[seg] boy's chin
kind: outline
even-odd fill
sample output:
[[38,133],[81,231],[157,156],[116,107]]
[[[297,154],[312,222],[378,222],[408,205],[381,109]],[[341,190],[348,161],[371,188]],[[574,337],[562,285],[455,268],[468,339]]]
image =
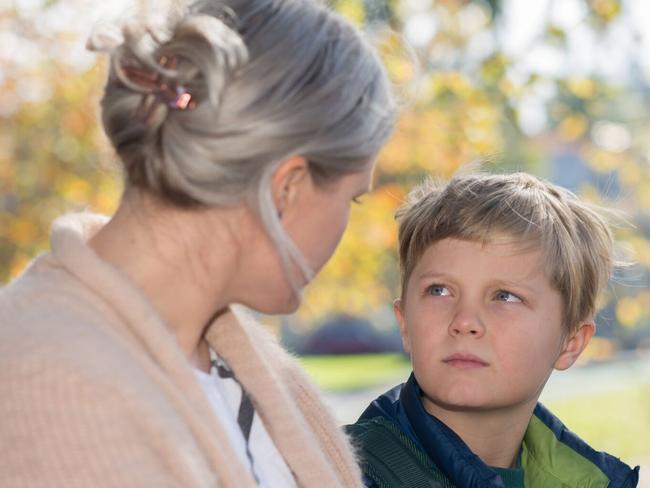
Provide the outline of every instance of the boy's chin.
[[434,415],[443,412],[462,412],[473,413],[486,412],[492,410],[497,410],[506,407],[491,397],[482,394],[476,389],[464,389],[446,392],[438,392],[432,395],[423,392],[422,401],[425,410]]
[[441,399],[439,398],[433,399],[423,396],[422,401],[424,407],[427,412],[435,416],[443,412],[471,413],[489,410],[491,407],[484,402],[476,399]]
[[464,395],[459,394],[434,396],[423,395],[422,399],[422,403],[426,411],[435,416],[447,413],[488,414],[492,413],[497,414],[505,414],[510,415],[518,411],[532,411],[537,402],[537,398],[522,399],[509,401],[505,399],[497,399],[493,397],[477,395],[475,392]]

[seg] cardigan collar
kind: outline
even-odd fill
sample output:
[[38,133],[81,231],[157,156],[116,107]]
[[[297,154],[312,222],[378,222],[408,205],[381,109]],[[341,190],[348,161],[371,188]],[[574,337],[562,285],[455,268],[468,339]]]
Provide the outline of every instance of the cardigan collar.
[[173,334],[143,292],[126,274],[100,258],[87,243],[107,222],[107,217],[89,213],[63,215],[54,221],[51,233],[51,256],[56,263],[81,282],[83,286],[106,303],[120,318],[119,324],[130,337],[137,342],[138,349],[146,353],[156,366],[175,386],[181,397],[177,399],[182,407],[182,415],[187,418],[197,440],[202,446],[208,460],[215,468],[225,486],[256,486],[254,479],[240,464],[232,447],[222,440],[227,439],[225,431],[212,410],[194,375],[189,361],[177,342]]
[[[287,354],[277,345],[269,347],[276,341],[263,327],[238,308],[231,307],[208,326],[206,337],[211,347],[225,360],[249,393],[271,436],[301,486],[356,486],[359,475],[342,435],[321,406],[316,393],[306,385],[307,379],[300,376]],[[66,215],[56,220],[52,228],[51,242],[53,258],[88,289],[105,301],[119,316],[128,333],[176,386],[185,399],[185,406],[194,416],[195,422],[203,431],[194,433],[203,441],[203,446],[226,486],[256,486],[254,480],[238,462],[232,447],[224,441],[227,437],[194,375],[190,363],[171,332],[142,290],[131,281],[127,275],[103,260],[87,245],[87,241],[109,220],[105,217],[87,213]],[[298,399],[283,379],[283,372],[301,383]],[[299,406],[314,410],[321,419],[315,427],[313,416],[307,420]]]

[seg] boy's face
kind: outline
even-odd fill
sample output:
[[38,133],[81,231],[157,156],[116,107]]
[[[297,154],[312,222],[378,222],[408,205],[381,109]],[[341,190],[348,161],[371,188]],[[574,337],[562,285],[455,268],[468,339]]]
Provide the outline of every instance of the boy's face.
[[485,244],[449,238],[433,243],[421,257],[408,280],[404,303],[396,302],[395,307],[406,352],[410,353],[416,378],[424,393],[423,404],[429,413],[438,414],[442,410],[486,411],[534,406],[553,368],[566,369],[575,361],[586,345],[594,331],[593,322],[582,323],[570,336],[565,335],[562,320],[563,300],[558,291],[551,286],[543,270],[542,253],[538,250],[522,250],[521,246],[505,243]]

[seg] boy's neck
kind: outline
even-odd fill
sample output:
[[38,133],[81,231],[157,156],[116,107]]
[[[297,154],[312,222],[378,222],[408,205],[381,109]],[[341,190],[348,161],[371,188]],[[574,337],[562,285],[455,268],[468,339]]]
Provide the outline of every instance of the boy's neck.
[[426,410],[452,429],[483,462],[489,466],[504,468],[516,468],[524,435],[537,401],[509,409],[482,411],[453,411],[442,408],[423,398],[423,404]]

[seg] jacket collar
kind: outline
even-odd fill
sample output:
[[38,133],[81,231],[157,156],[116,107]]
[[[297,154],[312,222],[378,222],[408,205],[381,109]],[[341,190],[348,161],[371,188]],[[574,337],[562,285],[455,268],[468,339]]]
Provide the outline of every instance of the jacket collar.
[[427,454],[437,466],[441,468],[450,480],[457,486],[495,488],[504,486],[498,474],[481,461],[479,457],[472,452],[459,436],[438,419],[426,412],[421,401],[421,390],[412,373],[399,396],[404,407],[404,411],[412,424],[417,435]]
[[[538,472],[540,478],[551,475],[555,478],[561,480],[568,486],[576,486],[582,482],[585,486],[600,486],[607,482],[608,488],[632,488],[637,486],[639,466],[633,469],[618,459],[604,452],[598,452],[577,436],[566,428],[562,422],[539,402],[535,409],[524,438],[523,445],[524,455],[535,462],[528,461],[527,465]],[[585,484],[583,480],[592,480],[589,484]],[[596,480],[601,480],[601,484],[597,484]]]
[[398,424],[407,435],[419,446],[454,485],[470,488],[502,488],[504,485],[497,473],[480,460],[455,433],[439,420],[426,412],[420,400],[421,390],[412,373],[407,382],[393,389],[373,402],[363,414],[361,418],[371,418],[380,415]]
[[[396,423],[429,457],[455,486],[461,486],[471,488],[495,488],[504,486],[498,474],[477,457],[458,436],[444,424],[425,410],[421,402],[421,390],[412,373],[407,382],[394,388],[371,403],[360,418],[364,419],[382,416]],[[552,414],[539,403],[536,408],[524,441],[524,452],[567,453],[572,459],[579,459],[601,475],[610,480],[609,488],[635,488],[638,478],[638,468],[632,469],[621,461],[605,453],[597,452],[571,432]],[[562,480],[565,474],[560,470],[554,459],[541,459],[535,466],[537,471]],[[528,464],[537,462],[539,456],[535,456],[535,462],[531,459]],[[573,486],[569,479],[566,486]]]

